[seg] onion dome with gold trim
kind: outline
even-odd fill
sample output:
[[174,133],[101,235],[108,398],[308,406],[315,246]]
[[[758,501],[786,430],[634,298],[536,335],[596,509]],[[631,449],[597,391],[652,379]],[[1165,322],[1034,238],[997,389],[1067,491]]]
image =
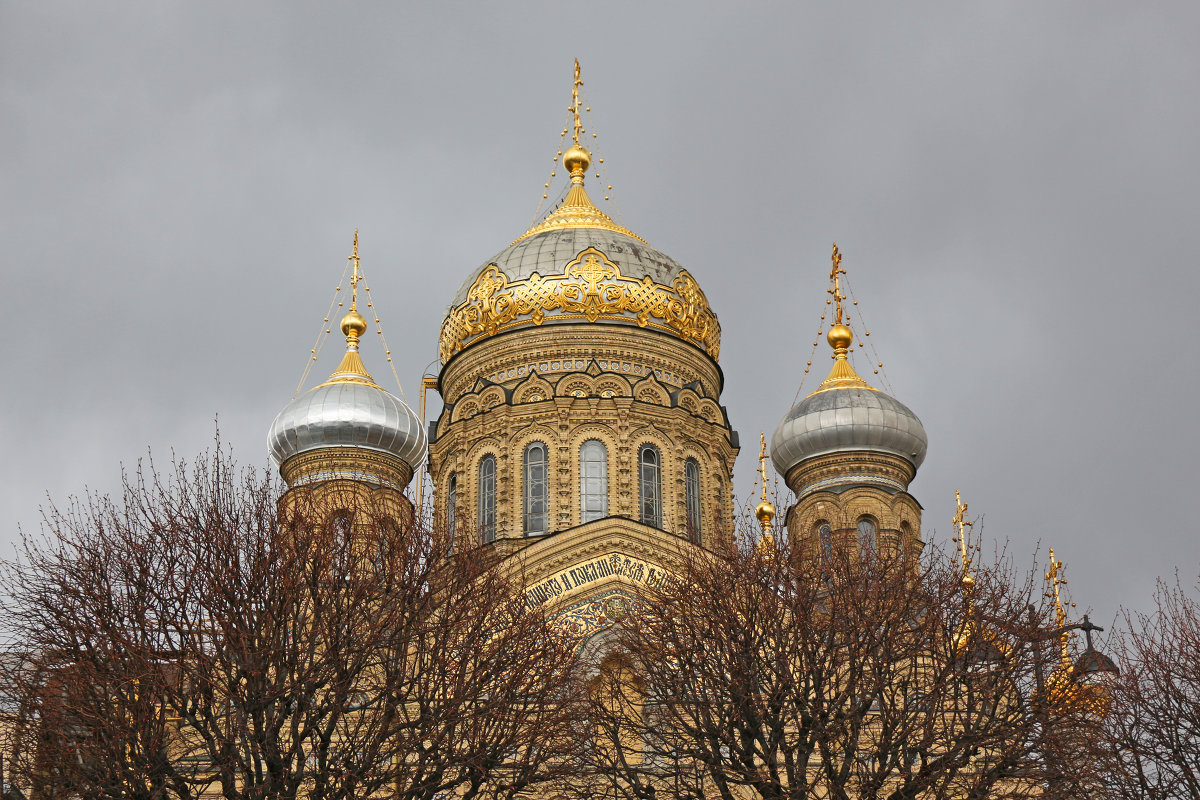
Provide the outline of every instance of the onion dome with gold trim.
[[[367,320],[353,306],[341,321],[341,330],[346,337],[346,351],[340,363],[328,380],[296,398],[279,413],[269,429],[268,442],[272,458],[289,484],[339,477],[371,477],[378,481],[406,484],[426,456],[426,435],[418,417],[404,401],[375,384],[359,353],[359,340],[367,328]],[[293,467],[306,454],[313,454],[313,463],[299,470]],[[376,454],[377,459],[357,457]],[[356,263],[354,284],[359,280]],[[380,462],[366,468],[366,462]]]
[[785,477],[792,468],[809,458],[838,452],[871,451],[891,454],[905,459],[916,469],[922,464],[927,451],[927,435],[918,417],[900,401],[871,386],[856,373],[847,357],[853,338],[852,330],[842,323],[840,284],[837,278],[841,259],[834,248],[833,293],[837,303],[836,323],[829,330],[827,340],[833,350],[834,364],[828,376],[816,390],[793,406],[776,428],[771,441],[771,456],[776,470]]
[[719,323],[698,283],[681,265],[597,208],[584,187],[585,175],[592,162],[592,154],[580,144],[578,63],[571,110],[575,115],[575,139],[562,155],[562,164],[570,176],[570,188],[561,204],[510,244],[471,273],[456,294],[441,329],[440,354],[443,363],[476,342],[516,328],[570,322],[633,325],[667,332],[698,346],[715,359],[719,357],[720,333]]

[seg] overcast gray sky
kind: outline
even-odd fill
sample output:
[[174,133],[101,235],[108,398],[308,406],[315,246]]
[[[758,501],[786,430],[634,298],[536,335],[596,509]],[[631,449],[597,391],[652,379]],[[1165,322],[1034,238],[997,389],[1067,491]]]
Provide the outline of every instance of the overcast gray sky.
[[[0,5],[0,251],[5,262],[0,546],[39,524],[38,505],[85,489],[115,489],[120,469],[146,453],[194,455],[211,441],[214,417],[242,463],[266,464],[265,429],[293,393],[354,232],[410,404],[436,348],[443,312],[462,278],[528,227],[546,182],[569,100],[572,58],[579,56],[598,144],[625,224],[688,267],[704,287],[723,325],[724,401],[745,445],[735,475],[741,496],[750,492],[759,429],[770,433],[794,399],[824,303],[830,243],[836,241],[895,394],[924,420],[930,454],[911,490],[924,505],[926,538],[949,538],[956,487],[985,522],[984,533],[1026,558],[1041,542],[1065,559],[1075,601],[1107,623],[1120,605],[1146,606],[1156,576],[1200,573],[1194,504],[1200,431],[1196,407],[1200,144],[1200,7],[1193,3],[830,4],[464,3],[33,3]],[[382,353],[368,349],[366,361],[383,378]],[[828,369],[823,342],[815,369]]]

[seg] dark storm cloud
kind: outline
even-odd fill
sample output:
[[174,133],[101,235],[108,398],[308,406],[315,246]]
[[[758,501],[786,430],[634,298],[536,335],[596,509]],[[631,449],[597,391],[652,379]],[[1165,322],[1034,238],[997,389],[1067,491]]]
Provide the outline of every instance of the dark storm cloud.
[[[985,532],[1022,557],[1042,542],[1066,558],[1076,600],[1110,618],[1119,604],[1145,605],[1154,576],[1200,572],[1200,549],[1190,516],[1199,434],[1193,399],[1200,377],[1195,348],[1200,228],[1196,223],[1199,56],[1194,6],[1074,4],[758,6],[432,5],[148,4],[119,6],[35,3],[0,10],[0,232],[5,262],[3,539],[35,527],[45,491],[59,501],[88,485],[105,491],[144,452],[194,454],[211,439],[213,415],[241,461],[265,465],[264,430],[293,391],[357,226],[362,256],[410,402],[435,353],[443,308],[465,275],[528,226],[549,171],[569,92],[571,58],[580,57],[599,144],[624,222],[699,277],[722,320],[726,403],[745,443],[777,424],[795,396],[823,306],[829,244],[836,239],[895,394],[923,418],[931,452],[912,490],[926,507],[925,530],[947,538],[956,487],[986,519]],[[738,492],[749,493],[753,453],[738,461]],[[808,385],[821,378],[828,364],[822,343]]]

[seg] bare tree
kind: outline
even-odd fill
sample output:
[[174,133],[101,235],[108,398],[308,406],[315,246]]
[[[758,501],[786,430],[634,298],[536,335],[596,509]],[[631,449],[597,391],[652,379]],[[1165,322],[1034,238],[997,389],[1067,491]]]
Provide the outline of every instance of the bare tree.
[[1106,759],[1105,784],[1112,796],[1124,800],[1159,800],[1200,797],[1200,603],[1195,595],[1179,585],[1160,582],[1155,593],[1155,609],[1149,614],[1126,612],[1121,629],[1108,641],[1122,673],[1114,688],[1112,708],[1105,721],[1103,743]]
[[1095,716],[1080,712],[1056,668],[1057,625],[1034,573],[1019,575],[1004,561],[976,569],[966,586],[959,563],[930,549],[920,564],[841,550],[812,565],[772,547],[683,557],[675,580],[654,587],[637,610],[623,618],[611,646],[592,669],[592,746],[577,795],[630,797],[815,798],[947,798],[1076,794],[1086,769],[1076,744],[1092,735]]
[[150,469],[129,478],[119,502],[96,496],[47,513],[43,536],[25,539],[19,561],[6,564],[0,581],[10,652],[4,683],[15,703],[16,759],[8,769],[38,796],[188,798],[215,793],[228,798],[358,798],[384,791],[399,798],[430,798],[452,790],[466,797],[506,797],[556,777],[573,732],[575,686],[571,646],[479,550],[454,550],[425,526],[405,524],[396,507],[350,485],[294,492],[280,504],[279,486],[264,476],[237,472],[219,451],[189,468],[180,462],[165,476]]

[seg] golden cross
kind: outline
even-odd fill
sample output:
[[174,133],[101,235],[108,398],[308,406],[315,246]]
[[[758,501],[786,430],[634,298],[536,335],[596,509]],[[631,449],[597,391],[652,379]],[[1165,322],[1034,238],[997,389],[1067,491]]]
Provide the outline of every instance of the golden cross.
[[353,268],[351,279],[352,291],[352,300],[351,311],[356,311],[357,289],[357,285],[361,278],[359,271],[358,240],[358,230],[356,227],[353,242],[353,251],[348,260],[352,262]]
[[968,504],[962,502],[960,492],[956,489],[956,513],[952,521],[957,531],[959,541],[961,558],[964,570],[968,570],[970,559],[968,553],[966,533],[965,528],[973,526],[973,523],[967,518]]
[[1065,629],[1066,623],[1066,614],[1060,595],[1060,585],[1068,582],[1059,575],[1064,562],[1055,559],[1054,552],[1050,547],[1049,552],[1049,567],[1045,577],[1052,585],[1052,594],[1056,607],[1056,617],[1060,632],[1060,645],[1063,664],[1070,664],[1070,656],[1068,644],[1068,633]]
[[841,264],[842,258],[836,243],[833,243],[831,278],[832,288],[828,291],[833,297],[836,308],[836,319],[835,324],[839,325],[843,325],[843,301],[845,297],[840,290],[840,284],[839,275],[843,275],[847,272],[841,268]]
[[577,58],[575,59],[574,68],[574,80],[572,94],[572,105],[568,110],[573,113],[574,121],[573,125],[574,129],[574,134],[573,138],[576,145],[580,145],[580,133],[583,127],[580,116],[580,108],[581,104],[579,94],[579,89],[583,84],[580,75],[580,66]]
[[759,460],[759,470],[762,484],[761,491],[761,499],[766,502],[767,496],[767,479],[765,466],[767,455],[765,440],[765,434],[760,431],[760,440],[761,446]]

